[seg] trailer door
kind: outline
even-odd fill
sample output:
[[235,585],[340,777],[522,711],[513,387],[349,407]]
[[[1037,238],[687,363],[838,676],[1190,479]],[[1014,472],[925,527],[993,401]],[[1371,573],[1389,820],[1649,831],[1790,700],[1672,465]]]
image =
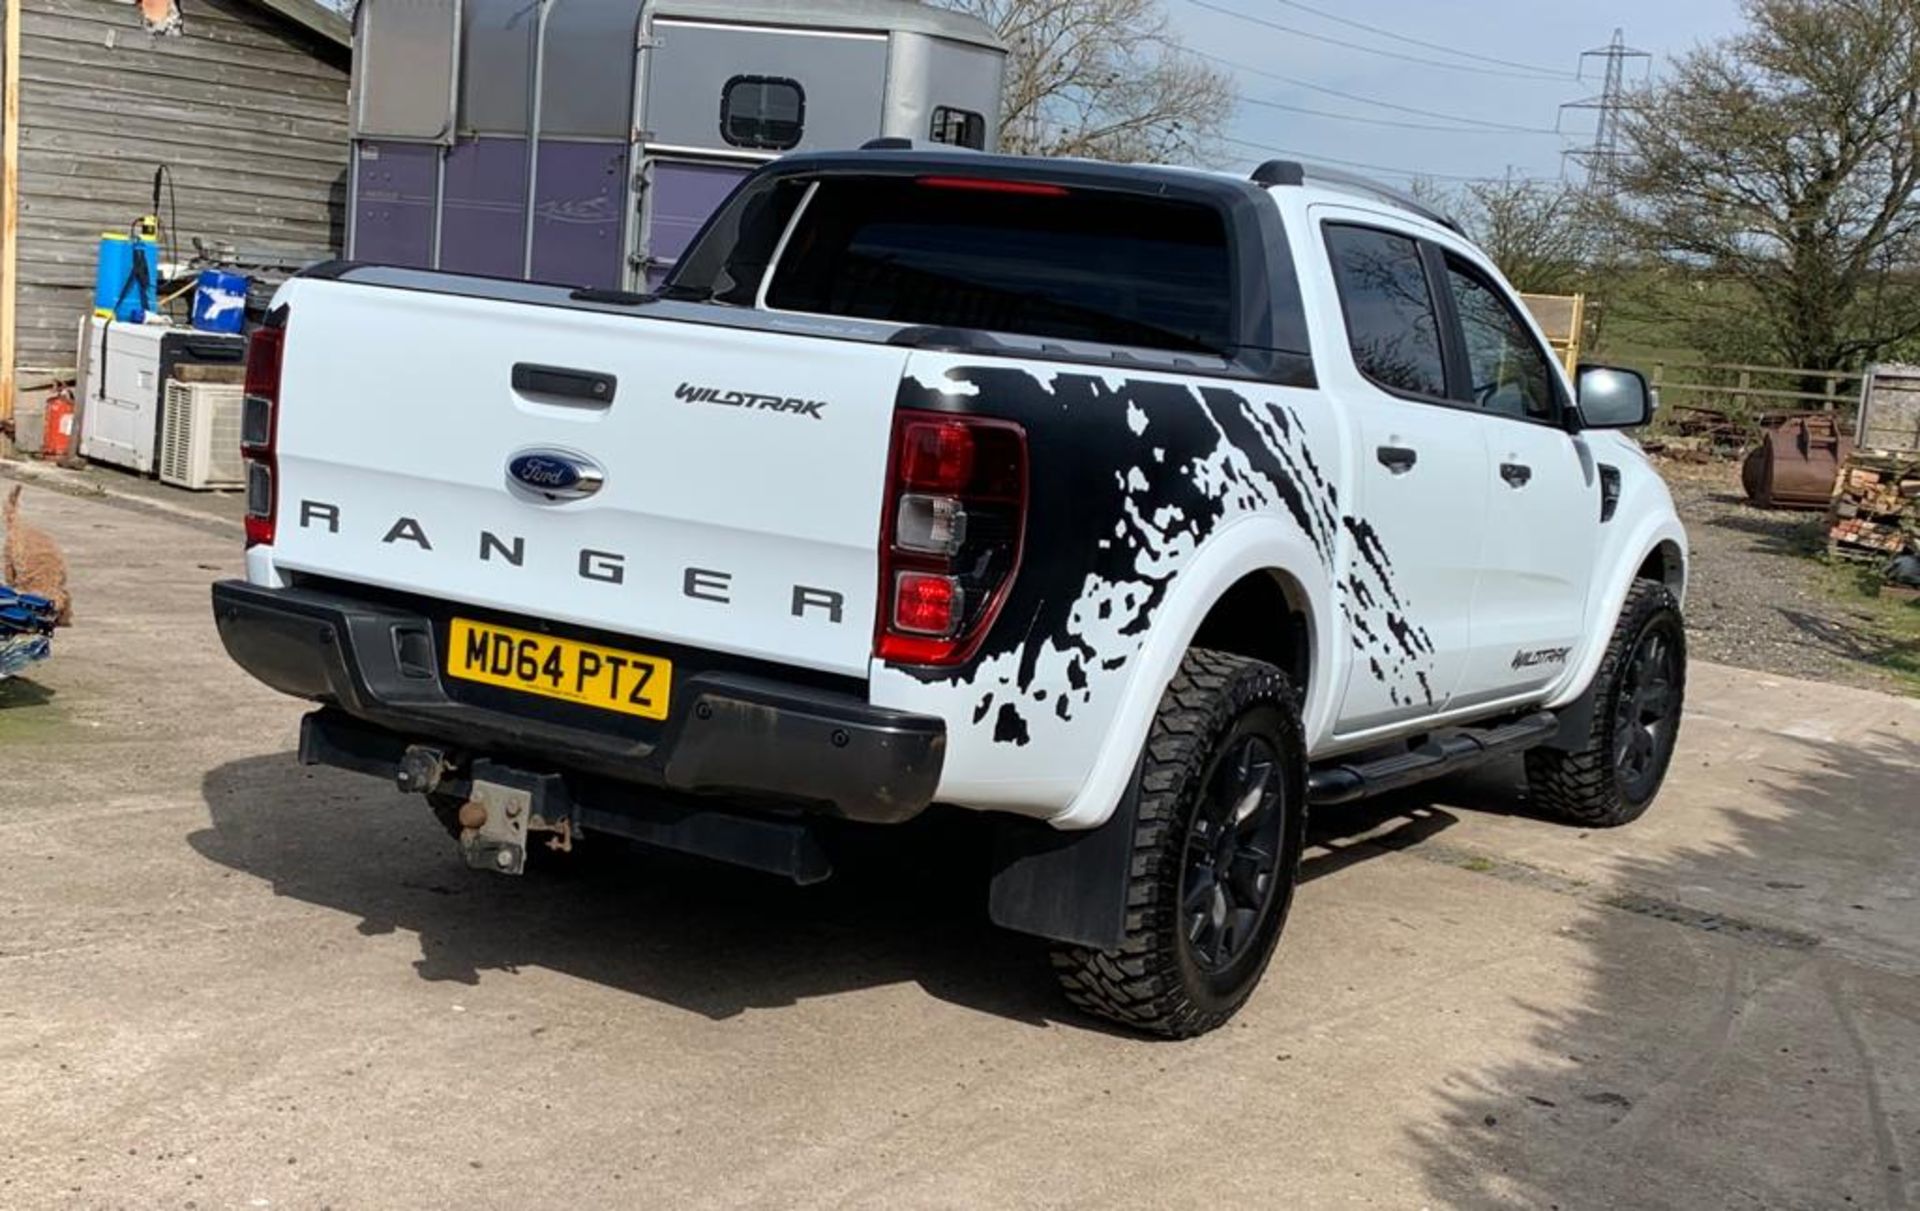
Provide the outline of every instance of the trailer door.
[[655,19],[645,83],[642,226],[637,251],[644,264],[649,288],[662,280],[701,225],[741,178],[760,164],[792,150],[851,149],[883,133],[890,41],[885,33],[712,23],[661,17]]

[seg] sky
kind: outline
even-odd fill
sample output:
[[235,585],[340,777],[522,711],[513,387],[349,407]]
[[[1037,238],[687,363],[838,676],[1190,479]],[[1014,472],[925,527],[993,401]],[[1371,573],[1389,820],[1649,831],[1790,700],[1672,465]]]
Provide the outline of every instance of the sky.
[[1189,48],[1234,75],[1242,99],[1225,147],[1238,168],[1285,155],[1348,166],[1400,184],[1421,175],[1444,185],[1459,179],[1504,177],[1561,178],[1565,149],[1591,145],[1597,113],[1559,107],[1600,95],[1604,62],[1589,57],[1581,80],[1581,51],[1607,46],[1617,26],[1630,46],[1654,57],[1627,62],[1629,82],[1642,81],[1677,55],[1735,32],[1741,25],[1739,0],[1402,0],[1164,0],[1175,30]]

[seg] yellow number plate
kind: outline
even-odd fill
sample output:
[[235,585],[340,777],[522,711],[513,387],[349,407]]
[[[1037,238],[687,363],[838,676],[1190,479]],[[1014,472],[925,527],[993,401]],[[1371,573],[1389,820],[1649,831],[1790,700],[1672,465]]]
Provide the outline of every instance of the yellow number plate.
[[447,673],[456,678],[655,720],[667,718],[672,676],[672,662],[654,657],[455,618],[451,624]]

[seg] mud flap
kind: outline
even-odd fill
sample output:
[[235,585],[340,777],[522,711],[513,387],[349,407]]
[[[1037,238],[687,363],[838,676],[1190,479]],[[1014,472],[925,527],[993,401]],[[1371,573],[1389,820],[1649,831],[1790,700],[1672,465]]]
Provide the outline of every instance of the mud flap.
[[996,832],[989,906],[991,918],[998,926],[1056,941],[1101,950],[1116,949],[1125,938],[1127,905],[1139,793],[1138,770],[1108,822],[1094,829],[1066,833],[1034,819],[1001,820]]

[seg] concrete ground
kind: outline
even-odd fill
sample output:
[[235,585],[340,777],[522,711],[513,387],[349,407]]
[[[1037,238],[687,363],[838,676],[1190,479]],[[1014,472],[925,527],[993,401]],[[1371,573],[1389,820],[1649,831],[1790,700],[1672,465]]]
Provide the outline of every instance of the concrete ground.
[[986,925],[977,883],[941,871],[941,845],[910,837],[816,890],[666,858],[594,862],[517,881],[467,873],[422,806],[369,779],[298,768],[290,751],[300,710],[228,665],[208,621],[206,585],[240,566],[229,523],[190,524],[118,503],[29,492],[28,508],[73,557],[79,622],[32,680],[0,685],[0,1207],[861,1206],[1914,1207],[1920,1197],[1920,702],[1700,665],[1670,788],[1646,821],[1615,833],[1587,833],[1527,817],[1508,768],[1321,820],[1293,920],[1265,985],[1233,1026],[1190,1044],[1150,1043],[1103,1030],[1061,1008],[1039,946]]

